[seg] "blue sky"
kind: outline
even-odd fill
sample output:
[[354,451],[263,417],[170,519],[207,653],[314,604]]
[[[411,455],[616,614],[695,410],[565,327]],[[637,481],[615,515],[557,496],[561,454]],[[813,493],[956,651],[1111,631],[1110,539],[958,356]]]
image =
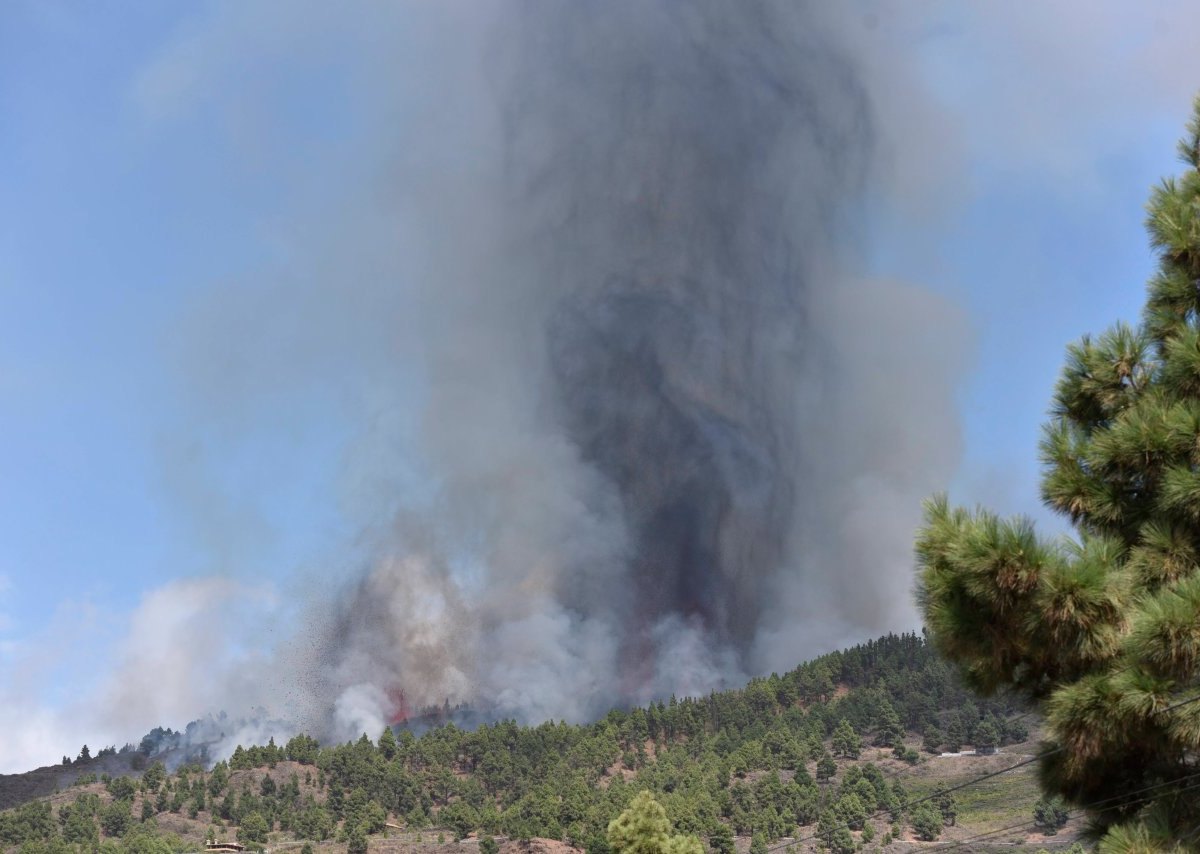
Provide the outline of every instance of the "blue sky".
[[[359,502],[388,506],[420,492],[420,478],[402,455],[409,423],[387,403],[419,392],[368,373],[346,382],[380,338],[334,328],[323,341],[299,341],[282,314],[323,311],[319,298],[306,303],[305,248],[323,239],[321,221],[335,215],[345,228],[374,229],[372,207],[346,195],[380,145],[370,137],[395,90],[420,90],[420,80],[363,83],[372,68],[356,55],[422,49],[404,41],[404,4],[397,4],[374,36],[369,25],[288,20],[287,5],[129,3],[117,12],[91,4],[17,0],[0,5],[0,698],[25,697],[0,716],[0,730],[18,735],[0,747],[0,772],[55,759],[81,738],[127,738],[118,720],[98,717],[69,730],[62,715],[104,685],[132,648],[169,642],[172,627],[139,619],[138,607],[170,581],[219,579],[269,603],[288,598],[291,585],[353,565],[361,542]],[[1036,441],[1065,343],[1119,319],[1135,319],[1153,260],[1145,244],[1141,208],[1151,183],[1176,168],[1173,147],[1200,83],[1200,60],[1192,56],[1200,17],[1181,4],[1051,3],[1023,6],[883,3],[864,38],[882,39],[944,127],[943,136],[897,130],[895,192],[869,233],[869,272],[928,286],[966,309],[976,352],[959,397],[965,452],[948,487],[956,500],[1038,515]],[[372,293],[387,259],[355,257],[338,273]],[[364,301],[364,322],[405,326],[400,305]],[[244,378],[228,351],[249,346],[257,374]],[[899,124],[925,120],[893,103],[883,113]],[[160,713],[182,714],[186,698]],[[363,413],[376,420],[361,439]],[[298,364],[311,381],[295,386]]]

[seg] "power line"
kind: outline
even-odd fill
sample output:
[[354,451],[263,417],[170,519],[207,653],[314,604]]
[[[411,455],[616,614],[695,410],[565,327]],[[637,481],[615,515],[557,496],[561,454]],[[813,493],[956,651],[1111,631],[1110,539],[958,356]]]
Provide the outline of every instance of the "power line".
[[[973,835],[964,839],[939,843],[935,850],[946,851],[974,842],[980,841],[1012,831],[1038,826],[1035,818],[1008,825]],[[1145,787],[1141,789],[1075,807],[1076,812],[1089,810],[1139,794],[1190,780],[1200,778],[1200,772],[1194,772],[1179,778]],[[1146,804],[1168,794],[1176,794],[1194,789],[1200,788],[1200,782],[1174,792],[1164,793],[1154,798],[1146,799]]]
[[[900,805],[899,809],[907,810],[912,807],[979,783],[1033,763],[1044,757],[1060,752],[1065,748],[1059,747],[1033,756],[1000,770],[989,773],[957,785]],[[788,843],[781,843],[768,848],[768,852],[817,838],[818,834],[814,833],[807,836],[800,837]],[[890,808],[883,808],[867,815],[866,820],[891,812]],[[848,828],[849,824],[843,823],[834,829]]]
[[[1047,757],[1053,756],[1064,751],[1067,747],[1059,746],[1036,754],[1020,762],[997,771],[991,771],[983,775],[959,784],[912,801],[906,801],[899,807],[906,810],[918,805],[947,795],[978,784],[1031,764]],[[769,847],[767,852],[773,852],[801,842],[808,842],[817,838],[817,834],[810,834],[806,836],[800,836],[789,842],[781,842]],[[1182,706],[1192,703],[1200,703],[1200,693],[1195,696],[1167,706],[1155,713],[1160,715],[1170,711],[1174,711]],[[893,812],[886,808],[868,814],[867,820],[876,818],[884,813]],[[1126,798],[1137,792],[1118,794],[1114,800],[1120,800]],[[842,823],[834,830],[850,829],[850,824]],[[1099,804],[1080,806],[1083,811],[1098,806]],[[1016,826],[1023,826],[1029,822],[1025,822]],[[1133,666],[1128,666],[1121,669],[1126,669]]]
[[[1106,804],[1122,800],[1136,794],[1140,794],[1189,780],[1200,778],[1200,772],[1194,772],[1179,778],[1147,787],[1079,806],[1073,811],[1078,812],[1097,808]],[[942,851],[951,850],[971,842],[978,841],[1013,830],[1036,825],[1036,820],[1029,820],[995,829],[960,840],[944,843],[935,850]],[[1161,797],[1171,794],[1177,794],[1200,787],[1200,782],[1172,792],[1166,792],[1143,801],[1148,804]]]
[[1196,702],[1200,702],[1200,694],[1187,700],[1179,702],[1160,710],[1159,714],[1168,712],[1190,704]]

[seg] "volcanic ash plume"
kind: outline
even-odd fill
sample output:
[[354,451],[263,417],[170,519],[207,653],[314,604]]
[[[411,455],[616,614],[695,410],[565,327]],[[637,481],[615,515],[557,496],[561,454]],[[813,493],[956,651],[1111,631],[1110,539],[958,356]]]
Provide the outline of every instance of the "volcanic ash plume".
[[[435,484],[432,496],[401,512],[389,552],[343,595],[329,624],[320,664],[321,691],[336,695],[335,728],[342,735],[374,730],[411,707],[464,703],[529,720],[585,717],[617,702],[710,690],[762,668],[787,666],[856,632],[908,626],[907,527],[925,490],[939,483],[956,446],[946,370],[933,368],[939,355],[908,347],[927,325],[958,321],[932,298],[874,286],[882,301],[837,275],[838,252],[854,249],[840,225],[863,199],[876,145],[868,91],[836,28],[805,3],[618,1],[508,5],[489,25],[478,76],[460,73],[438,119],[414,130],[398,203],[420,234],[422,357],[428,370],[420,447]],[[903,396],[908,385],[921,384],[915,414]]]

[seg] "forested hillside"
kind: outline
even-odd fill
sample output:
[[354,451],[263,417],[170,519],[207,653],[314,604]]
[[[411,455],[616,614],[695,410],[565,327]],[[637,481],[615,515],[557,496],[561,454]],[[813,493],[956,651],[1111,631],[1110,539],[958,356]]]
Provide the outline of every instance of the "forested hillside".
[[[151,761],[140,776],[79,780],[76,786],[0,814],[0,843],[29,852],[100,848],[115,851],[186,850],[205,839],[238,839],[253,848],[292,839],[322,845],[347,844],[352,852],[383,845],[449,842],[473,835],[514,840],[553,839],[600,854],[608,850],[605,829],[641,789],[653,791],[677,831],[701,837],[713,851],[732,852],[736,837],[748,837],[756,853],[774,840],[793,840],[806,849],[821,843],[837,852],[938,837],[960,817],[968,792],[937,794],[935,788],[1010,757],[936,757],[970,745],[988,753],[994,746],[1026,741],[1028,719],[1002,701],[981,702],[968,693],[919,635],[893,635],[812,661],[788,673],[753,680],[744,689],[614,711],[592,725],[494,723],[469,731],[448,723],[416,737],[408,730],[388,731],[341,745],[322,746],[302,735],[283,745],[244,746],[210,769],[188,764],[168,774],[161,762]],[[1028,808],[1037,797],[1030,778],[1023,778],[1019,798]],[[1013,790],[994,791],[999,811],[1011,810]]]

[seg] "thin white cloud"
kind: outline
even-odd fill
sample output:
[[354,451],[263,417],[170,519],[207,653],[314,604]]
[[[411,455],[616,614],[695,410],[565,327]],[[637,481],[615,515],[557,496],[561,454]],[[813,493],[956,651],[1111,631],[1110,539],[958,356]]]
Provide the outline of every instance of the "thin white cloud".
[[942,94],[956,126],[968,135],[974,167],[1051,179],[1047,189],[1068,188],[1075,194],[1095,192],[1111,179],[1111,158],[1144,143],[1148,125],[1165,118],[1180,127],[1200,83],[1200,54],[1194,48],[1200,36],[1200,5],[1172,0],[1131,5],[1070,0],[1025,4],[988,0],[974,4],[946,3],[922,7],[888,1],[886,7],[909,20],[925,13],[930,26],[922,51],[929,68],[930,84]]
[[6,735],[0,746],[0,773],[12,773],[52,763],[89,739],[95,743],[111,734],[95,727],[90,715],[74,715],[73,700],[90,685],[89,675],[104,659],[104,615],[88,602],[64,601],[57,606],[47,624],[31,635],[6,639],[0,650],[0,730]]
[[0,732],[6,734],[0,746],[0,773],[12,773],[56,762],[64,754],[74,755],[81,745],[119,745],[135,740],[155,726],[179,727],[209,712],[271,698],[267,694],[276,683],[261,664],[265,645],[261,635],[279,604],[270,587],[240,584],[222,577],[175,580],[146,593],[130,614],[108,615],[87,602],[60,603],[48,625],[34,635],[6,640],[0,647]]

